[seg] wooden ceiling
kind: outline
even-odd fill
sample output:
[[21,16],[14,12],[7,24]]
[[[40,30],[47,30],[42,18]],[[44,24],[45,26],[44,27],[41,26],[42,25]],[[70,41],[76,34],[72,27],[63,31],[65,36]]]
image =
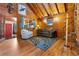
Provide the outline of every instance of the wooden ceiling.
[[[67,12],[71,12],[74,11],[74,4],[72,3],[65,3],[67,4],[63,3],[26,3],[27,11],[27,15],[32,18],[41,18],[47,16],[52,15],[52,16],[65,13]],[[2,3],[4,4],[0,4],[0,13],[4,15],[7,14],[5,15],[9,15],[7,11],[7,7],[5,6],[8,4]],[[15,9],[15,11],[17,11],[16,8],[17,10],[17,5],[19,4],[13,4]],[[10,13],[10,15],[11,15],[11,14]],[[14,14],[13,13],[13,15],[14,15]],[[15,12],[15,13],[16,13],[16,12]]]
[[72,3],[65,3],[67,4],[63,3],[28,3],[26,4],[29,9],[34,13],[34,16],[35,14],[37,18],[43,18],[41,17],[52,15],[52,16],[65,13],[67,12],[71,12],[74,11],[74,4]]

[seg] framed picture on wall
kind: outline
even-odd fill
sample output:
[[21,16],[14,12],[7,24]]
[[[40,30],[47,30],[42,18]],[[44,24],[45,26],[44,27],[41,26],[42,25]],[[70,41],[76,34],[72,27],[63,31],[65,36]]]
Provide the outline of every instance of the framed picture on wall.
[[51,18],[46,18],[45,16],[44,21],[44,23],[48,25],[48,26],[52,26],[53,24],[53,19]]
[[52,19],[48,19],[47,21],[47,25],[50,26],[54,25],[53,24],[53,20]]
[[25,16],[26,16],[26,6],[23,4],[18,4],[18,14]]

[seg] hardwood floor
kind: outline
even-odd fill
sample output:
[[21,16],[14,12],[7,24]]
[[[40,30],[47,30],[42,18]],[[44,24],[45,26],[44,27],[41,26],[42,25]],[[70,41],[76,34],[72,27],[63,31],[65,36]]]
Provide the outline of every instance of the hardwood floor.
[[4,42],[0,42],[0,55],[5,56],[36,56],[41,55],[44,51],[37,48],[29,41],[23,40],[19,40],[19,41],[15,38],[13,39],[5,40]]
[[0,42],[0,55],[3,56],[79,56],[79,46],[78,46],[71,42],[71,39],[69,42],[70,45],[72,45],[72,48],[71,48],[66,49],[68,50],[64,49],[64,46],[65,40],[64,40],[61,38],[54,44],[46,51],[40,50],[42,49],[37,48],[32,44],[34,43],[32,43],[28,40],[22,40],[20,39],[19,41],[15,38],[7,40],[6,40],[2,42]]
[[75,43],[70,40],[72,40],[71,37],[69,42],[68,40],[68,45],[71,47],[67,48],[64,47],[65,41],[66,40],[60,39],[53,45],[45,52],[41,55],[44,56],[79,56],[79,46],[75,45]]

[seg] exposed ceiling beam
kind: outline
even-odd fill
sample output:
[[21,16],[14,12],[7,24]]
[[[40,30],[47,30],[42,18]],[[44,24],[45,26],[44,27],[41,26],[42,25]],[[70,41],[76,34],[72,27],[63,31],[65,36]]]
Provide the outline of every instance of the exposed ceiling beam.
[[43,12],[42,11],[38,5],[37,3],[37,7],[39,7],[39,9],[42,15],[44,16]]
[[59,15],[59,10],[57,4],[55,3],[58,13]]
[[66,3],[64,3],[65,11],[66,13],[67,11],[67,7]]
[[54,16],[54,14],[55,14],[59,14],[58,13],[55,3],[50,3],[51,8]]
[[39,3],[38,5],[44,16],[47,16],[47,14],[45,10],[42,5],[42,3]]
[[28,5],[29,9],[31,9],[31,10],[37,17],[38,19],[39,17],[39,16],[35,11],[34,9],[33,11],[33,7],[29,4],[27,2],[27,7]]
[[30,4],[33,9],[32,9],[39,18],[41,18],[41,16],[39,16],[39,14],[37,10],[38,9],[34,7],[33,3]]
[[29,9],[33,12],[33,15],[34,13],[37,18],[37,16],[34,12],[29,4],[26,4]]
[[31,4],[33,5],[36,10],[36,11],[39,15],[40,17],[44,17],[43,16],[40,10],[39,9],[39,5],[38,7],[36,3]]
[[59,13],[65,13],[65,10],[64,3],[57,3],[57,8],[58,6]]
[[51,14],[53,17],[53,13],[51,5],[48,3],[49,9],[50,7]]
[[47,14],[48,16],[49,14],[44,5],[43,3],[42,5],[45,10]]

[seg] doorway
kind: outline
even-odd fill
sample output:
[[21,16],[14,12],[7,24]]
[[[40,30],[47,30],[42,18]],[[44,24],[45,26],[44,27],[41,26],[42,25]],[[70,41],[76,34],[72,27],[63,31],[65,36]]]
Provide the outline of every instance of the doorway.
[[8,39],[12,38],[12,24],[8,23],[6,23],[5,26],[5,33],[4,31],[5,35],[4,33],[6,39]]

